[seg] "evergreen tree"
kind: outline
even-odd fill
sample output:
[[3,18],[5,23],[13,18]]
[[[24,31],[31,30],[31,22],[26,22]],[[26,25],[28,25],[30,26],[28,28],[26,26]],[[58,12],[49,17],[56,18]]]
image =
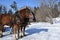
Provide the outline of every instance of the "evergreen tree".
[[17,4],[14,0],[13,3],[10,5],[12,9],[14,9],[16,12],[17,8]]
[[12,9],[9,9],[8,13],[12,15],[13,14]]
[[5,6],[3,6],[2,11],[3,9],[3,13],[7,13],[7,10]]
[[0,5],[0,14],[2,14],[2,5]]

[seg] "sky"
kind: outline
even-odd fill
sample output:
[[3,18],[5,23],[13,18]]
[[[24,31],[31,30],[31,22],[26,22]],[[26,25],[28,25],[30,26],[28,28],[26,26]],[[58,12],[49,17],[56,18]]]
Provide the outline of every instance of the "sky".
[[39,6],[41,2],[40,0],[39,1],[35,0],[0,0],[0,4],[1,4],[7,7],[8,9],[9,7],[13,2],[14,1],[16,1],[18,7],[27,6],[34,7],[35,6]]
[[[1,4],[7,7],[8,8],[10,8],[10,5],[14,2],[12,1],[16,1],[18,9],[19,8],[24,6],[28,6],[32,7],[36,6],[36,7],[41,5],[42,0],[0,0],[0,4]],[[48,3],[47,0],[46,1],[46,3]],[[60,0],[57,0],[59,1],[60,1]]]

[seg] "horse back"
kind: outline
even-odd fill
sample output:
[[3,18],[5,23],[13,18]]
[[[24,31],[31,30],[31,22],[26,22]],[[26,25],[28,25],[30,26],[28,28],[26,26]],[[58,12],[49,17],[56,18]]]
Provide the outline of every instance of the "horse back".
[[1,23],[4,24],[8,24],[10,22],[11,16],[8,14],[2,14],[1,17]]

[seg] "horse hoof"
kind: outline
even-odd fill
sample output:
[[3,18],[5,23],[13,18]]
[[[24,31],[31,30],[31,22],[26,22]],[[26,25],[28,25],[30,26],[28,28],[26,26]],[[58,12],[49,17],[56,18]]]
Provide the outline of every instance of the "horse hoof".
[[0,38],[4,37],[2,36],[4,35],[0,35]]
[[17,38],[16,40],[18,40]]
[[28,35],[23,35],[26,36]]
[[20,36],[21,39],[23,36]]
[[13,34],[11,31],[10,34]]
[[15,39],[13,40],[17,40],[19,39]]

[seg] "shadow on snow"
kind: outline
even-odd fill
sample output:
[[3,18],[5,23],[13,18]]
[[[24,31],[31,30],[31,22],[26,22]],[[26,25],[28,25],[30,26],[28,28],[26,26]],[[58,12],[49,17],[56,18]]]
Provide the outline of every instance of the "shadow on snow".
[[30,29],[27,29],[26,32],[27,34],[28,32],[27,36],[30,35],[37,33],[39,33],[43,31],[46,32],[48,32],[48,29],[39,29],[34,28]]

